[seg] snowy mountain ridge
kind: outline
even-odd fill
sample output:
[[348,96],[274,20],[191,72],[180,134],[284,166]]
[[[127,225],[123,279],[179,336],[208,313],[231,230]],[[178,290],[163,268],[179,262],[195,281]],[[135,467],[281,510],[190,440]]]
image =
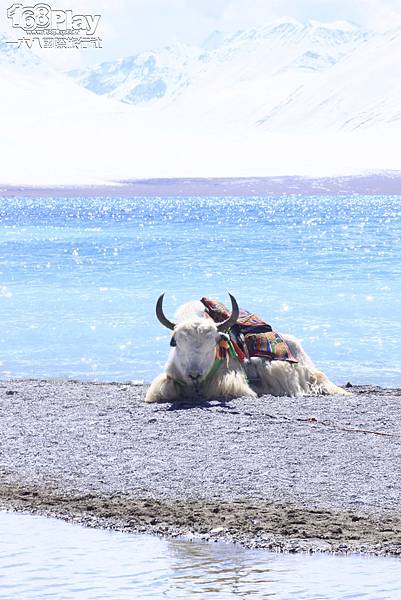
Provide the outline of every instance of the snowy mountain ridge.
[[99,95],[104,95],[156,115],[161,111],[177,122],[177,126],[193,127],[194,122],[209,130],[235,128],[242,132],[254,129],[284,134],[330,131],[345,131],[393,123],[400,118],[398,107],[401,103],[401,90],[398,83],[401,79],[401,30],[397,29],[383,33],[368,32],[348,22],[323,23],[316,21],[302,22],[284,18],[259,27],[228,34],[217,31],[211,33],[200,48],[177,44],[151,52],[144,52],[120,60],[102,63],[86,69],[68,73],[80,85]]
[[292,19],[282,19],[269,24],[231,34],[213,32],[199,48],[177,43],[157,51],[148,51],[67,74],[59,72],[29,51],[12,47],[0,38],[0,78],[2,85],[0,99],[1,139],[0,184],[50,185],[100,183],[140,178],[209,177],[247,177],[277,175],[341,175],[383,170],[401,170],[399,143],[401,126],[401,29],[381,34],[364,31],[349,23],[300,23]]
[[144,52],[115,61],[105,62],[86,69],[70,71],[69,75],[86,88],[98,94],[104,94],[131,104],[139,104],[162,99],[174,98],[188,87],[202,85],[209,70],[220,76],[216,71],[230,70],[233,75],[230,85],[235,85],[236,80],[245,75],[250,78],[270,75],[279,69],[287,69],[296,67],[300,70],[320,71],[333,65],[341,58],[351,52],[371,35],[350,24],[341,22],[324,24],[316,21],[303,24],[293,19],[281,19],[263,26],[230,34],[216,31],[209,35],[200,48],[193,47],[178,43],[152,52]]

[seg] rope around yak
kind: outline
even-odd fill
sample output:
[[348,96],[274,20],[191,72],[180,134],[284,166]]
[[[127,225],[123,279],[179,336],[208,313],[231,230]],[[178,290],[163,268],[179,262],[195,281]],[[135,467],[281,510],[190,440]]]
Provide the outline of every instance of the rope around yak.
[[296,418],[292,418],[281,415],[281,417],[269,414],[267,416],[272,419],[276,419],[281,418],[286,421],[293,422],[299,422],[312,425],[317,424],[332,428],[337,430],[349,432],[354,432],[368,434],[372,434],[381,436],[392,437],[401,437],[400,433],[385,432],[381,431],[371,430],[360,428],[350,427],[343,425],[334,423],[333,421],[325,420],[320,420],[313,416],[301,418],[301,417]]

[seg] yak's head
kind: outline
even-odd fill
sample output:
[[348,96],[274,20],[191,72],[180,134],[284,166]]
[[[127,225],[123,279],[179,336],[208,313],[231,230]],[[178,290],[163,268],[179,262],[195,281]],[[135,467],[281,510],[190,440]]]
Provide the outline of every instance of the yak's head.
[[206,378],[212,367],[216,356],[216,348],[222,338],[226,338],[225,332],[237,322],[239,311],[238,305],[234,297],[230,294],[232,309],[231,316],[224,322],[216,323],[211,319],[194,316],[176,324],[170,321],[165,317],[162,306],[164,294],[159,297],[156,307],[156,314],[159,321],[166,327],[173,331],[171,344],[174,348],[173,363],[181,378],[187,383],[196,387]]

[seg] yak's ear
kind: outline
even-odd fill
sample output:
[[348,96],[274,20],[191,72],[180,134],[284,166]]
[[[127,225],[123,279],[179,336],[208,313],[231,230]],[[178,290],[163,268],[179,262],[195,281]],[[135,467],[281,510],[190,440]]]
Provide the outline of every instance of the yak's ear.
[[220,340],[224,340],[228,341],[230,340],[230,336],[228,334],[224,333],[220,333],[219,338]]
[[172,336],[170,341],[170,345],[171,347],[175,347],[177,345],[176,342],[175,338],[176,337]]

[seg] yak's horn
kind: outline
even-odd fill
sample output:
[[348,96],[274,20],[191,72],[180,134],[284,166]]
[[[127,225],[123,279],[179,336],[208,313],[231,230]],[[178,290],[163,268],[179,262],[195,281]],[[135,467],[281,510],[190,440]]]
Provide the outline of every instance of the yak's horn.
[[156,315],[160,323],[164,326],[171,330],[174,330],[175,326],[175,324],[168,320],[164,314],[163,309],[163,303],[164,293],[162,293],[158,299],[156,306]]
[[229,295],[231,300],[232,308],[231,316],[225,321],[217,325],[217,328],[219,332],[225,332],[229,329],[237,322],[239,315],[239,308],[236,300],[234,296],[230,294]]

